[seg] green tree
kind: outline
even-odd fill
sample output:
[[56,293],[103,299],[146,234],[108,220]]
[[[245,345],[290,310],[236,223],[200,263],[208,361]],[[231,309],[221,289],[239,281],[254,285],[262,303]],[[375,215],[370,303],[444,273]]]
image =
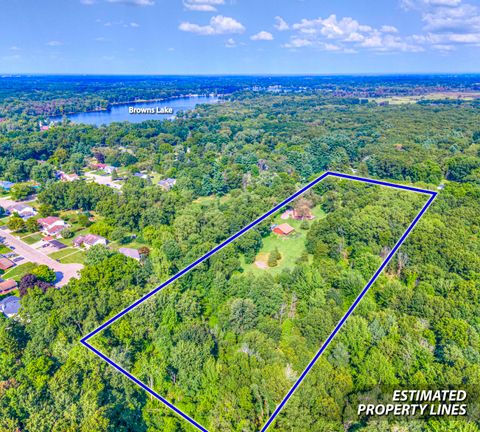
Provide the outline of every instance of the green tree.
[[10,218],[7,224],[7,226],[11,231],[16,232],[22,232],[26,230],[26,224],[24,220],[20,217],[19,216],[14,214]]
[[277,248],[276,248],[271,252],[270,252],[267,263],[269,267],[275,267],[278,265],[278,261],[281,259],[281,255]]
[[40,228],[40,226],[35,218],[30,218],[25,221],[25,224],[27,231],[31,232],[35,232],[39,230]]
[[55,281],[56,277],[54,270],[50,269],[47,265],[40,265],[31,270],[31,274],[35,275],[38,279],[39,279],[46,282],[52,283]]
[[11,198],[17,201],[22,200],[24,200],[34,193],[35,189],[31,186],[24,184],[15,184],[11,189],[10,194]]

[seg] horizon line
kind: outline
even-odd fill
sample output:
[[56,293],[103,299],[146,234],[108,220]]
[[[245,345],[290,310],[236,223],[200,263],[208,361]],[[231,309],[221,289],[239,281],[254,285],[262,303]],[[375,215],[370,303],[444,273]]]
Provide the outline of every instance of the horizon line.
[[480,75],[480,70],[475,72],[378,72],[356,72],[348,73],[344,72],[334,73],[273,73],[200,73],[196,74],[176,73],[93,73],[73,73],[51,72],[0,72],[0,78],[31,77],[51,76],[68,77],[344,77],[348,76],[365,77],[402,76],[473,76]]

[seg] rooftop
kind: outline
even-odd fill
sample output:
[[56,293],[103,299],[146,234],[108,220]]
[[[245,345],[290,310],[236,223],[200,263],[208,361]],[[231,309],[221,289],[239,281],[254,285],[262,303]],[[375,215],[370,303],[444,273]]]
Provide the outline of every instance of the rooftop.
[[140,260],[140,255],[137,249],[129,248],[119,248],[118,252],[128,257],[138,260]]
[[20,306],[20,300],[18,297],[14,296],[10,296],[0,301],[0,312],[3,312],[5,316],[10,317],[18,313]]

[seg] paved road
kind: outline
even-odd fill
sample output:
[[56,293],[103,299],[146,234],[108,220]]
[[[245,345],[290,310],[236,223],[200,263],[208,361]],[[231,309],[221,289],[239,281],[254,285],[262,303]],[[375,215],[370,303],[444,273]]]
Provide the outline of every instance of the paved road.
[[35,200],[32,199],[24,201],[16,201],[12,200],[9,196],[4,196],[6,197],[0,197],[0,206],[4,208],[7,208],[15,204],[20,204],[18,203],[24,204],[28,204]]
[[50,257],[37,250],[11,234],[8,231],[0,229],[0,238],[3,238],[5,246],[13,246],[16,253],[24,257],[26,261],[33,262],[39,264],[44,264],[51,268],[56,272],[57,276],[56,286],[60,287],[66,284],[72,277],[78,277],[78,272],[83,268],[83,264],[62,264]]

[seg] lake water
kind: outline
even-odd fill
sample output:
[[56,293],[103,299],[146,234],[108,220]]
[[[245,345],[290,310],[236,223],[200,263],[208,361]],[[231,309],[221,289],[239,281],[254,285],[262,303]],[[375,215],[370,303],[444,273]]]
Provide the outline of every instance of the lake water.
[[[162,101],[134,103],[117,105],[113,105],[110,110],[106,111],[84,112],[66,115],[73,122],[94,125],[98,126],[112,123],[113,122],[121,122],[126,121],[134,123],[138,123],[148,120],[162,120],[173,119],[178,111],[193,110],[198,104],[210,104],[218,102],[218,97],[200,96],[189,96],[191,97],[175,98]],[[152,113],[132,114],[129,111],[129,107],[153,109],[172,108],[172,114],[150,114]],[[60,121],[63,117],[52,117],[51,121]]]

